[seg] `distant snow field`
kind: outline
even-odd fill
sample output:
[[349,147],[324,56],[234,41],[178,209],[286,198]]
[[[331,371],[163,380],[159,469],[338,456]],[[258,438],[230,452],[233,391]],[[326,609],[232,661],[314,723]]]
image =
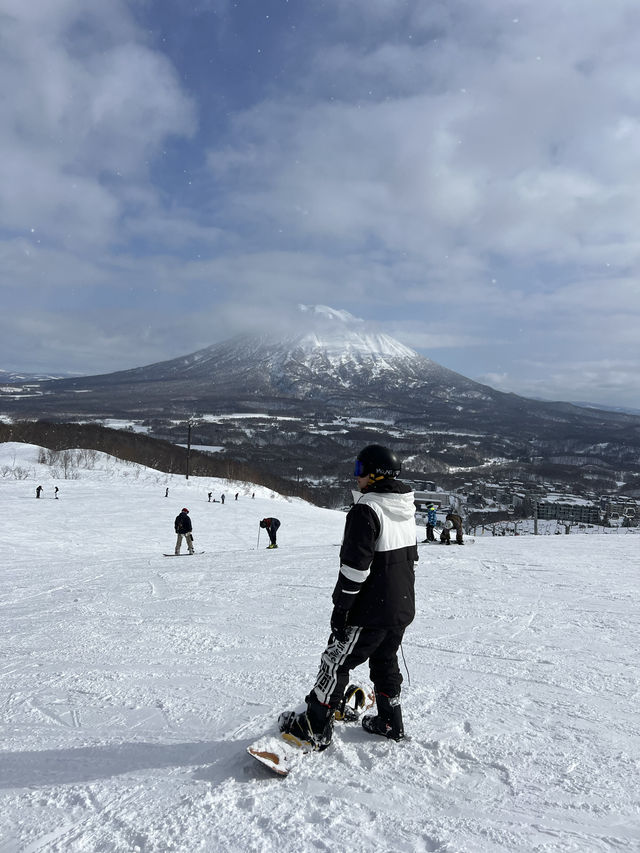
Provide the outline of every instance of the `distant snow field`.
[[[0,752],[0,853],[215,851],[428,853],[584,853],[640,850],[640,770],[638,540],[634,535],[485,537],[466,547],[421,546],[416,572],[417,616],[405,636],[403,708],[409,741],[399,744],[373,738],[356,725],[336,724],[334,743],[325,753],[308,755],[286,780],[271,775],[248,756],[245,747],[270,728],[279,712],[300,702],[312,685],[326,638],[345,514],[282,497],[261,486],[219,480],[170,476],[100,454],[84,454],[83,467],[55,470],[38,462],[39,449],[30,445],[0,444],[1,573]],[[173,518],[184,505],[190,510],[198,556],[173,558]],[[278,549],[271,552],[258,520],[272,514],[281,520]],[[366,666],[353,675],[367,683]]]

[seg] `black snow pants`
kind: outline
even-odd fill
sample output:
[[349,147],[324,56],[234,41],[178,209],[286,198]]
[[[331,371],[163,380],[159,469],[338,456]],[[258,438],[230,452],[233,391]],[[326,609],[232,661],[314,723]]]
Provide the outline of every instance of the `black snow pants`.
[[271,544],[275,545],[276,543],[277,532],[280,526],[280,522],[274,519],[271,523],[267,529],[267,533],[268,533]]
[[371,628],[353,626],[346,629],[348,633],[345,642],[338,642],[332,634],[322,656],[319,672],[312,692],[320,702],[334,709],[337,708],[348,684],[350,671],[354,668],[368,660],[370,676],[376,692],[385,694],[391,697],[399,695],[403,679],[398,665],[397,652],[403,638],[405,627]]

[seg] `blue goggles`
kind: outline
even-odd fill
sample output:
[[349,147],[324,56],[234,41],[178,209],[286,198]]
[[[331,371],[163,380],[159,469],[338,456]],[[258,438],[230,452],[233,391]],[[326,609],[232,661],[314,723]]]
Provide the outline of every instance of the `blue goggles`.
[[358,459],[356,459],[354,469],[354,477],[361,477],[365,475],[364,466],[362,462]]

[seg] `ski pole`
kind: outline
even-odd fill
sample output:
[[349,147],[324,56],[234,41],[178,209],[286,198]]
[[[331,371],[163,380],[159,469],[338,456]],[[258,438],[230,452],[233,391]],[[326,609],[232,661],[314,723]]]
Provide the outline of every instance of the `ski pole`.
[[258,529],[258,534],[256,550],[257,550],[259,546],[260,530],[260,525]]

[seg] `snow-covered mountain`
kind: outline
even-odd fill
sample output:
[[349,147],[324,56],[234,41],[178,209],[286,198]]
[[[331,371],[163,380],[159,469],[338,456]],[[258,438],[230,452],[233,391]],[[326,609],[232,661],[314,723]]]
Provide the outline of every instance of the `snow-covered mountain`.
[[[323,383],[334,382],[343,387],[352,387],[385,374],[405,378],[408,373],[417,378],[425,367],[438,368],[435,364],[388,335],[368,330],[362,321],[345,311],[336,311],[325,306],[299,305],[299,326],[294,330],[284,330],[256,335],[244,334],[176,359],[105,376],[103,381],[128,378],[139,381],[203,380],[217,382],[232,377],[263,387],[278,389],[294,386],[301,397],[306,396],[304,381],[313,381],[315,388],[320,378]],[[91,377],[96,383],[101,377]]]
[[[410,458],[416,472],[471,470],[494,462],[541,465],[550,463],[574,466],[582,477],[588,465],[612,478],[616,470],[640,473],[640,418],[631,415],[527,399],[482,385],[448,369],[346,313],[323,306],[301,306],[296,327],[260,335],[241,335],[178,358],[109,374],[30,384],[22,393],[0,391],[0,413],[10,416],[68,419],[127,419],[147,423],[155,436],[183,441],[185,419],[198,419],[198,444],[222,447],[230,458],[273,467],[290,478],[302,467],[321,479],[329,466],[342,464],[364,440],[390,440]],[[264,416],[247,424],[238,414]],[[286,429],[273,419],[287,417]]]
[[254,404],[257,397],[280,409],[325,403],[343,414],[362,414],[362,406],[403,411],[424,410],[420,403],[426,392],[442,399],[481,398],[489,400],[496,392],[449,370],[421,355],[389,336],[369,329],[363,322],[344,311],[336,311],[325,306],[301,306],[297,328],[257,335],[243,334],[178,358],[128,370],[43,384],[39,404],[49,409],[49,403],[64,398],[66,408],[75,401],[73,408],[87,411],[93,400],[101,406],[107,396],[110,408],[122,406],[121,413],[132,405],[131,396],[153,410],[160,400],[165,408],[169,390],[173,407],[186,406],[186,411],[200,411],[227,406],[233,411]]
[[0,369],[0,384],[22,384],[45,381],[56,379],[64,378],[78,374],[60,373],[31,373],[8,371]]

